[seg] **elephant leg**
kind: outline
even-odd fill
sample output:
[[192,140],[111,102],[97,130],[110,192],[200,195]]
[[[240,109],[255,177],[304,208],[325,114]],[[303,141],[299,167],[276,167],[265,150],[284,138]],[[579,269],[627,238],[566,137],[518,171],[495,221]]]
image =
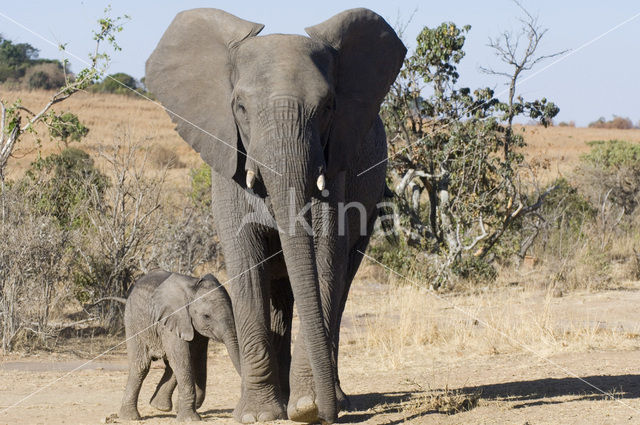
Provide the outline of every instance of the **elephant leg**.
[[206,393],[207,365],[207,358],[208,338],[197,335],[195,340],[190,344],[191,356],[194,375],[196,399],[195,404],[196,409],[200,408],[204,401]]
[[278,375],[280,388],[283,400],[286,404],[288,400],[290,391],[289,382],[289,375],[291,364],[291,329],[294,299],[288,278],[281,278],[272,281],[270,290],[271,308],[271,324],[272,338],[274,350],[278,367]]
[[341,388],[338,370],[340,330],[342,317],[346,304],[351,284],[355,276],[363,258],[361,252],[365,252],[369,242],[378,214],[374,214],[369,217],[366,227],[366,235],[361,235],[353,231],[359,223],[355,222],[357,218],[354,214],[349,217],[350,221],[350,230],[356,234],[352,236],[357,241],[353,244],[349,244],[350,250],[348,257],[348,262],[345,273],[344,284],[341,288],[331,326],[332,349],[336,378],[336,395],[341,410],[349,410],[351,406],[348,397]]
[[150,401],[150,405],[161,411],[168,412],[172,410],[172,395],[177,385],[176,377],[166,357],[164,360],[165,368],[164,372]]
[[177,421],[201,421],[200,417],[195,410],[196,395],[195,394],[195,380],[189,343],[179,339],[177,335],[170,334],[164,336],[164,345],[169,348],[167,354],[168,360],[175,375],[177,383],[178,393]]
[[246,423],[284,418],[285,413],[282,403],[271,338],[268,264],[278,260],[271,257],[279,251],[268,249],[267,238],[269,232],[278,233],[264,225],[242,222],[254,209],[246,197],[250,196],[236,184],[214,173],[212,175],[213,211],[229,278],[226,288],[231,298],[236,326],[241,363],[242,395],[234,411],[235,420]]
[[143,349],[139,345],[138,338],[135,337],[127,341],[127,346],[129,369],[128,378],[120,410],[118,415],[120,419],[131,420],[140,420],[141,418],[137,409],[137,405],[140,389],[143,381],[147,375],[150,367],[151,359],[145,354]]

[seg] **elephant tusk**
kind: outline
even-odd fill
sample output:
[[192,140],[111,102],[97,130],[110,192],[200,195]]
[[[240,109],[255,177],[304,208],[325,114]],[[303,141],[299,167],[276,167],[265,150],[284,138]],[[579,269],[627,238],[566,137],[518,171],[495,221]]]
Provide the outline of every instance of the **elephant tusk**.
[[249,170],[246,175],[246,186],[250,189],[253,187],[255,179],[255,174],[253,171]]
[[320,174],[320,175],[318,178],[316,183],[319,190],[322,191],[324,190],[326,185],[325,178],[324,174]]

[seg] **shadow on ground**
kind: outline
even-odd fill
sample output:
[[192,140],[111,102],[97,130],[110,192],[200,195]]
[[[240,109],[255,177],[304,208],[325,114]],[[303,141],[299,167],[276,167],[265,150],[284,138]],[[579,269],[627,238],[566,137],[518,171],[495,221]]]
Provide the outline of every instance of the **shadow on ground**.
[[[549,378],[482,385],[447,389],[460,394],[480,394],[480,401],[493,401],[497,400],[514,403],[511,408],[516,409],[544,405],[550,405],[585,400],[602,400],[612,396],[618,399],[629,399],[640,398],[640,375],[612,375],[590,376],[580,378]],[[442,388],[429,391],[418,390],[414,391],[355,394],[350,396],[351,409],[340,416],[339,423],[361,423],[379,415],[391,414],[404,412],[403,417],[384,423],[389,424],[399,424],[429,414],[442,414],[425,403],[424,409],[416,409],[415,403],[411,410],[405,411],[404,406],[411,402],[422,398],[426,399],[430,393],[443,393]],[[557,397],[570,397],[562,400]]]

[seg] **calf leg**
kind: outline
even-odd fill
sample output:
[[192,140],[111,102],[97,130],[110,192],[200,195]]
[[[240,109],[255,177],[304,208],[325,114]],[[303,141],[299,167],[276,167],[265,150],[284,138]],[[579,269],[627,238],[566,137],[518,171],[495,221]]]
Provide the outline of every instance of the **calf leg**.
[[127,346],[129,365],[129,373],[126,387],[118,417],[122,419],[131,420],[140,420],[141,418],[137,408],[137,404],[140,390],[143,381],[148,373],[151,359],[143,353],[138,344],[137,337],[127,341]]
[[150,405],[159,410],[162,411],[168,412],[172,410],[172,395],[177,385],[176,377],[166,358],[164,360],[165,368],[164,372],[150,401]]
[[196,409],[201,407],[204,401],[206,392],[207,366],[207,356],[208,338],[197,335],[194,340],[190,346],[192,363],[193,367],[195,387],[195,405]]

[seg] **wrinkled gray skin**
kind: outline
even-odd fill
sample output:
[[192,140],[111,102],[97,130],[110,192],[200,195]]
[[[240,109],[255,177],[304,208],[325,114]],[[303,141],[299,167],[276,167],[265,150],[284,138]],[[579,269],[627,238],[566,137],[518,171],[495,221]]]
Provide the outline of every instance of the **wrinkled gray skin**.
[[226,291],[211,274],[200,279],[164,271],[154,271],[144,276],[135,283],[126,302],[124,318],[127,340],[127,349],[129,365],[129,375],[119,415],[122,419],[139,420],[140,416],[137,407],[138,396],[142,383],[148,372],[151,360],[164,359],[165,370],[151,400],[151,405],[163,411],[172,411],[172,394],[177,385],[179,395],[178,399],[177,420],[196,421],[201,419],[195,409],[200,407],[204,401],[206,382],[207,345],[209,339],[224,342],[234,365],[240,373],[240,365],[236,332],[230,299]]
[[[146,65],[146,84],[167,109],[177,126],[177,131],[212,167],[213,210],[229,276],[235,277],[229,287],[238,332],[242,374],[242,394],[233,416],[243,423],[284,418],[286,409],[289,419],[305,422],[333,422],[346,398],[340,388],[337,369],[339,326],[350,285],[368,241],[385,188],[385,165],[378,166],[359,178],[357,174],[386,159],[386,137],[377,111],[401,66],[406,49],[391,27],[378,15],[367,9],[347,10],[322,23],[306,29],[310,37],[280,34],[256,36],[263,26],[243,20],[216,9],[197,9],[179,13],[167,30]],[[291,323],[294,298],[302,328],[291,355]],[[340,203],[359,202],[363,209],[347,208],[345,232],[339,233]],[[321,193],[316,180],[324,173],[328,193]],[[248,170],[257,176],[251,190],[247,187]],[[295,221],[295,216],[310,202],[311,207]],[[312,234],[306,231],[304,220],[311,224]]]

